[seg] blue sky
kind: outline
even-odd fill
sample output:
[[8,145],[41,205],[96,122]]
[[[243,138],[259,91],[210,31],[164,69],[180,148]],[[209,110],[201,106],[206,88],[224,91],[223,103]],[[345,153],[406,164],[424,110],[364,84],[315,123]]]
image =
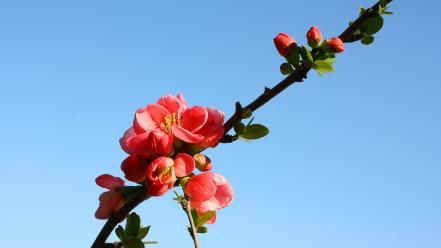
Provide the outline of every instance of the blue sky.
[[[0,135],[0,169],[2,176],[0,209],[3,214],[0,229],[2,247],[89,247],[104,222],[93,217],[101,190],[94,183],[95,177],[103,172],[123,176],[118,167],[125,156],[118,144],[119,138],[132,121],[134,111],[163,95],[183,92],[190,104],[214,106],[231,115],[236,99],[245,104],[262,92],[264,86],[272,86],[283,78],[277,70],[282,60],[273,46],[272,39],[279,32],[288,32],[301,43],[305,43],[305,33],[310,26],[318,25],[326,37],[338,35],[357,14],[359,5],[369,6],[374,1],[252,1],[248,0],[204,1],[118,1],[114,0],[40,1],[16,1],[0,2]],[[256,121],[271,127],[270,136],[252,143],[238,142],[207,151],[214,163],[214,170],[224,175],[235,188],[236,196],[231,206],[219,212],[217,222],[201,240],[202,247],[226,247],[377,248],[432,248],[441,247],[441,87],[438,73],[441,67],[438,44],[441,37],[439,10],[440,1],[394,1],[392,9],[396,15],[386,18],[385,26],[372,46],[348,44],[344,53],[338,56],[334,73],[320,77],[312,72],[304,83],[293,86],[255,113]],[[185,227],[187,219],[170,194],[145,203],[136,210],[152,228],[150,238],[161,242],[157,247],[192,247]]]

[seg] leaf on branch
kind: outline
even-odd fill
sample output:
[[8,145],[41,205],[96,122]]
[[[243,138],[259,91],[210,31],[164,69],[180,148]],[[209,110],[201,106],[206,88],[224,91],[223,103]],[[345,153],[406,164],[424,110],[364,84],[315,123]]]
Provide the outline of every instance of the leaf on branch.
[[374,37],[369,35],[366,35],[368,36],[364,36],[361,40],[361,43],[365,45],[369,45],[374,42]]
[[136,236],[137,238],[141,240],[145,238],[147,235],[149,231],[151,226],[146,226],[148,227],[144,227],[140,228]]
[[121,225],[117,225],[119,226],[115,229],[115,232],[118,238],[122,241],[124,240],[124,229]]
[[263,125],[261,124],[250,124],[250,125],[246,127],[245,132],[241,135],[239,137],[247,141],[253,140],[261,138],[265,136],[269,133],[269,129]]
[[375,16],[377,17],[373,17],[366,20],[360,28],[360,29],[363,33],[368,35],[372,35],[380,31],[383,26],[384,22],[384,19],[380,16]]
[[127,218],[125,232],[125,238],[136,237],[140,228],[140,216],[133,212]]
[[321,76],[321,73],[326,73],[333,72],[334,70],[332,65],[334,60],[328,59],[326,60],[319,60],[314,62],[313,65],[313,69],[315,69]]

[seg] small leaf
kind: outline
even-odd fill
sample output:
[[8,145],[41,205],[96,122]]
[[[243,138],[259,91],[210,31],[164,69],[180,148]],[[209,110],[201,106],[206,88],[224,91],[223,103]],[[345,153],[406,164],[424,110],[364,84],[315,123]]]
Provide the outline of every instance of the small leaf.
[[193,220],[195,226],[199,226],[199,219],[198,214],[196,210],[197,209],[193,209],[192,208],[191,213]]
[[385,7],[387,4],[387,0],[380,0],[379,3],[380,6]]
[[234,126],[234,130],[236,133],[236,134],[240,135],[244,132],[245,128],[245,125],[241,122],[237,122]]
[[159,242],[155,241],[146,241],[142,243],[146,244],[159,244]]
[[368,36],[364,36],[361,40],[361,43],[365,45],[368,45],[374,42],[374,37],[369,35],[366,35]]
[[259,124],[252,124],[246,127],[245,133],[244,133],[239,137],[247,140],[252,140],[261,138],[265,136],[269,133],[269,129],[263,125]]
[[381,16],[378,16],[370,18],[364,22],[360,29],[363,33],[368,35],[372,35],[376,33],[381,30],[382,26],[383,26],[384,22],[383,18]]
[[360,10],[359,15],[360,16],[365,12],[365,8],[362,6],[360,6]]
[[199,217],[198,223],[199,225],[197,227],[204,225],[206,222],[214,217],[216,212],[214,211],[209,211],[204,213],[200,216]]
[[313,57],[308,48],[304,46],[303,46],[299,49],[300,53],[300,54],[303,60],[311,61],[311,62],[313,61]]
[[122,226],[121,225],[117,225],[119,226],[115,229],[115,232],[117,236],[121,241],[124,240],[124,230]]
[[125,232],[125,238],[136,237],[136,236],[138,233],[140,226],[140,217],[134,212],[127,217]]
[[283,75],[289,75],[293,73],[294,71],[294,69],[293,69],[291,64],[289,63],[282,63],[280,66],[280,71],[282,74]]
[[334,70],[331,61],[323,60],[318,60],[313,63],[313,68],[319,72],[324,73],[329,72],[333,72]]
[[136,237],[141,240],[145,238],[147,235],[149,231],[151,226],[146,226],[148,227],[144,227],[140,228],[138,232]]
[[[299,48],[296,46],[290,46],[289,49],[289,56],[287,57],[287,61],[296,68],[300,67],[299,66]],[[286,75],[288,74],[283,74]]]
[[145,247],[144,243],[140,240],[136,238],[132,238],[134,239],[131,239],[124,243],[124,248],[145,248]]
[[208,229],[204,226],[199,226],[197,229],[197,233],[207,233]]

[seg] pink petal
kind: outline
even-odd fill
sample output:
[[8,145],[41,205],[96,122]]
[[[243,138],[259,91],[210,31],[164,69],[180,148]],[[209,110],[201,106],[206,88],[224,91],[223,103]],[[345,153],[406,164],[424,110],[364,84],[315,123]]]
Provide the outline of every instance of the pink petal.
[[201,129],[207,121],[208,115],[206,108],[198,106],[196,106],[187,110],[182,114],[181,121],[181,126],[185,129],[192,133],[194,133]]
[[102,193],[99,198],[100,202],[99,206],[95,213],[95,217],[98,219],[108,219],[112,213],[118,210],[122,207],[124,203],[124,199],[122,198],[121,194],[113,191],[108,191],[103,193]]
[[158,126],[156,122],[152,120],[149,113],[146,108],[141,108],[135,113],[135,117],[133,123],[133,127],[136,133],[140,134],[141,133],[148,132],[157,128],[157,126]]
[[168,133],[166,133],[159,129],[154,129],[156,130],[151,131],[148,137],[147,142],[148,150],[157,155],[161,156],[165,156],[169,154],[172,150],[173,148],[174,136]]
[[160,98],[156,103],[166,108],[170,113],[174,113],[178,114],[180,112],[181,108],[181,101],[176,97],[171,95],[167,95]]
[[113,175],[108,174],[104,174],[99,176],[95,179],[96,184],[101,187],[104,188],[106,188],[110,190],[115,190],[119,187],[124,186],[124,182],[121,178],[112,176]]
[[214,174],[215,173],[207,172],[195,176],[189,179],[189,180],[185,188],[185,192],[191,195],[191,201],[199,202],[203,202],[210,199],[211,198],[215,195],[217,186],[215,184],[213,180],[214,176]]
[[166,108],[161,105],[157,104],[150,104],[146,107],[148,114],[149,112],[150,117],[153,121],[159,125],[161,123],[162,123],[167,115],[170,115],[170,113]]
[[177,96],[177,99],[180,101],[181,105],[181,111],[183,111],[187,109],[189,108],[187,107],[189,107],[187,102],[181,93],[180,92]]
[[185,153],[181,153],[177,154],[174,161],[175,173],[177,177],[183,177],[187,176],[191,174],[195,168],[195,160],[189,155]]
[[157,173],[157,170],[163,169],[169,167],[173,167],[174,163],[174,162],[171,158],[165,157],[158,157],[158,158],[152,161],[149,165],[147,169],[147,179],[150,181],[155,181],[159,180]]
[[133,154],[147,152],[148,148],[148,144],[147,140],[149,133],[144,133],[137,135],[132,127],[130,129],[126,131],[124,135],[120,140],[120,144],[122,149],[129,154]]
[[191,143],[197,143],[203,140],[204,138],[205,137],[199,134],[194,134],[183,128],[179,126],[175,125],[172,126],[172,131],[175,136],[180,139],[186,142]]

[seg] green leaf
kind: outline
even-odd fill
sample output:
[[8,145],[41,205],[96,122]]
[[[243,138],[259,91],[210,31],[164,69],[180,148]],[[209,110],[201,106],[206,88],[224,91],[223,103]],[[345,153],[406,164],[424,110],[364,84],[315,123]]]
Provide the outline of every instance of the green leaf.
[[387,4],[387,0],[380,0],[379,3],[380,6],[385,7]]
[[318,60],[313,63],[313,68],[319,72],[322,73],[333,72],[334,70],[332,65],[333,61],[332,62],[329,60]]
[[364,36],[361,40],[361,43],[365,45],[368,45],[374,42],[374,37],[369,35],[366,35],[368,36]]
[[280,66],[280,72],[284,75],[289,75],[293,73],[294,71],[294,70],[291,65],[292,64],[286,63],[282,63]]
[[307,47],[303,46],[299,49],[300,53],[300,54],[303,60],[307,60],[312,62],[313,61],[313,57],[310,51]]
[[197,209],[193,209],[192,208],[191,213],[193,220],[195,226],[199,226],[199,219],[198,214],[196,210]]
[[393,12],[387,11],[383,11],[382,14],[387,15],[393,15]]
[[237,122],[234,126],[234,131],[237,133],[235,134],[241,135],[245,130],[245,125],[241,122]]
[[136,236],[137,238],[141,240],[145,238],[147,235],[149,231],[151,226],[146,226],[148,227],[144,227],[140,228]]
[[203,226],[199,226],[197,229],[197,233],[207,233],[208,230],[207,227]]
[[197,227],[204,225],[208,220],[212,219],[215,215],[215,211],[210,211],[203,213],[200,217],[199,215],[198,225]]
[[122,226],[121,225],[117,225],[119,226],[115,229],[115,232],[117,236],[121,241],[124,240],[124,230]]
[[[299,48],[296,46],[290,46],[289,49],[289,56],[287,57],[287,61],[296,68],[300,67],[299,66]],[[288,74],[283,74],[286,75]]]
[[365,12],[365,8],[362,6],[360,6],[360,10],[359,15],[360,16]]
[[269,129],[263,125],[259,124],[252,124],[248,126],[247,126],[245,131],[241,136],[240,134],[240,138],[247,140],[252,140],[261,138],[265,136],[269,133]]
[[145,248],[145,247],[144,243],[140,240],[136,238],[132,238],[134,239],[131,239],[124,243],[124,248]]
[[140,217],[134,212],[127,217],[125,232],[125,238],[136,237],[140,228]]
[[146,241],[142,243],[146,244],[159,244],[159,242],[155,241]]
[[384,22],[384,19],[380,16],[375,16],[377,17],[368,18],[370,19],[366,20],[360,28],[363,33],[368,35],[372,35],[380,31],[383,26]]

